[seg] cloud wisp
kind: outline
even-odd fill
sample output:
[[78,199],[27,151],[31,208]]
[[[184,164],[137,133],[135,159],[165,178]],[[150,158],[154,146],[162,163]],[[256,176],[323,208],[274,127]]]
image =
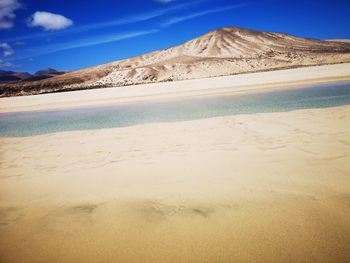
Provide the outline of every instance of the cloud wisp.
[[0,50],[1,48],[3,52],[3,56],[5,57],[10,56],[14,54],[14,50],[12,48],[8,43],[4,42],[0,42]]
[[22,5],[16,0],[0,0],[0,29],[5,29],[12,28],[14,24],[14,20],[16,16],[15,13],[16,10],[22,7]]
[[[49,46],[46,48],[46,52],[50,52],[48,53],[64,50],[77,48],[82,47],[92,46],[102,44],[119,41],[149,34],[157,32],[156,28],[150,30],[136,31],[130,32],[126,32],[118,34],[110,35],[111,34],[106,35],[98,36],[90,38],[80,39],[82,40],[68,42],[60,44],[56,44]],[[45,51],[45,47],[43,50]]]
[[89,38],[85,38],[73,41],[56,44],[47,45],[43,46],[39,46],[34,49],[28,50],[28,55],[26,55],[19,57],[7,59],[11,61],[14,60],[18,60],[35,57],[60,51],[78,48],[91,46],[108,43],[120,41],[137,37],[154,33],[160,31],[157,29],[151,29],[149,30],[126,32],[118,34],[110,35],[111,34],[105,35],[101,35]]
[[175,0],[154,0],[154,2],[159,2],[157,3],[165,4],[177,1]]
[[28,20],[28,26],[35,27],[41,27],[48,31],[52,31],[59,30],[66,28],[72,25],[73,21],[60,14],[56,14],[48,12],[40,11],[36,11]]
[[6,61],[5,61],[1,59],[0,60],[0,68],[6,68],[13,67],[16,65],[10,62]]
[[232,5],[224,7],[211,9],[187,15],[175,17],[173,17],[169,19],[165,22],[160,25],[163,27],[168,27],[175,24],[188,20],[198,17],[221,12],[226,11],[244,6],[243,4],[238,4],[236,5]]

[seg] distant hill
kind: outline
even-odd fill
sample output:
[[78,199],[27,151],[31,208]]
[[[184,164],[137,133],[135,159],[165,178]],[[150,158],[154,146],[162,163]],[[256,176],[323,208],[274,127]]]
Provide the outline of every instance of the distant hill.
[[36,76],[40,76],[55,75],[59,75],[64,73],[65,72],[60,72],[56,70],[51,68],[46,68],[48,69],[43,69],[38,71],[33,75]]
[[27,79],[31,77],[32,77],[32,75],[26,72],[20,72],[8,71],[0,70],[0,82],[4,82],[19,81]]
[[49,78],[66,73],[67,72],[60,71],[50,68],[46,69],[40,70],[33,75],[27,72],[20,72],[8,71],[0,70],[0,83],[4,82],[8,85],[12,85],[8,82],[33,81],[35,81]]
[[27,80],[32,81],[44,79],[50,78],[55,76],[64,74],[66,72],[61,71],[57,71],[57,70],[50,68],[46,68],[48,69],[43,69],[38,71],[29,79]]
[[200,78],[244,73],[248,72],[265,71],[306,66],[350,62],[350,43],[342,41],[328,41],[306,38],[302,38],[286,34],[271,32],[263,32],[235,27],[226,27],[208,33],[178,46],[156,51],[139,56],[81,70],[56,75],[49,71],[44,72],[52,77],[34,81],[22,81],[15,83],[0,84],[0,96],[25,95],[81,89],[132,85],[137,84]]

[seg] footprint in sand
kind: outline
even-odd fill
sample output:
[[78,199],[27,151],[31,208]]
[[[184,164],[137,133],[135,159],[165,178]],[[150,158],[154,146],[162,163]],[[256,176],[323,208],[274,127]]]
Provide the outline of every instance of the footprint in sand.
[[15,223],[19,221],[23,216],[23,214],[21,210],[17,208],[13,207],[8,207],[6,208],[0,208],[0,227],[5,227]]
[[198,216],[202,218],[207,218],[214,213],[215,213],[215,209],[207,207],[192,207],[181,205],[173,205],[164,203],[157,201],[147,201],[134,205],[133,206],[134,210],[143,215],[144,218],[148,220],[155,221],[169,217],[174,216],[186,216],[184,217],[193,216]]
[[82,204],[70,207],[66,210],[69,213],[77,215],[86,215],[91,214],[97,209],[99,205],[97,204],[92,204],[88,203],[86,204]]

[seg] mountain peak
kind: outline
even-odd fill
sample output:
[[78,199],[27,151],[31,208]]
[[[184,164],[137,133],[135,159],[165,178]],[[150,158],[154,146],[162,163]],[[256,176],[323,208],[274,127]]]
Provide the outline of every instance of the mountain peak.
[[37,71],[34,75],[37,76],[39,76],[51,74],[56,74],[58,71],[54,69],[50,68],[45,68],[47,69],[42,69]]
[[236,34],[240,33],[245,34],[253,34],[262,33],[262,32],[254,30],[248,29],[243,28],[235,26],[227,26],[222,28],[216,29],[208,33],[214,32],[212,33],[223,34]]

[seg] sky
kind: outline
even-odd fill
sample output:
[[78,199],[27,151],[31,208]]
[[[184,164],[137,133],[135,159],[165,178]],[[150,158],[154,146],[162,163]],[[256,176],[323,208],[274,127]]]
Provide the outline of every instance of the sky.
[[177,45],[204,34],[212,30],[228,26],[236,26],[256,30],[286,33],[298,36],[321,39],[337,39],[350,38],[350,0],[258,0],[254,1],[242,0],[84,0],[31,0],[0,0],[0,69],[5,70],[34,72],[41,69],[52,68],[59,70],[74,70],[114,61]]

